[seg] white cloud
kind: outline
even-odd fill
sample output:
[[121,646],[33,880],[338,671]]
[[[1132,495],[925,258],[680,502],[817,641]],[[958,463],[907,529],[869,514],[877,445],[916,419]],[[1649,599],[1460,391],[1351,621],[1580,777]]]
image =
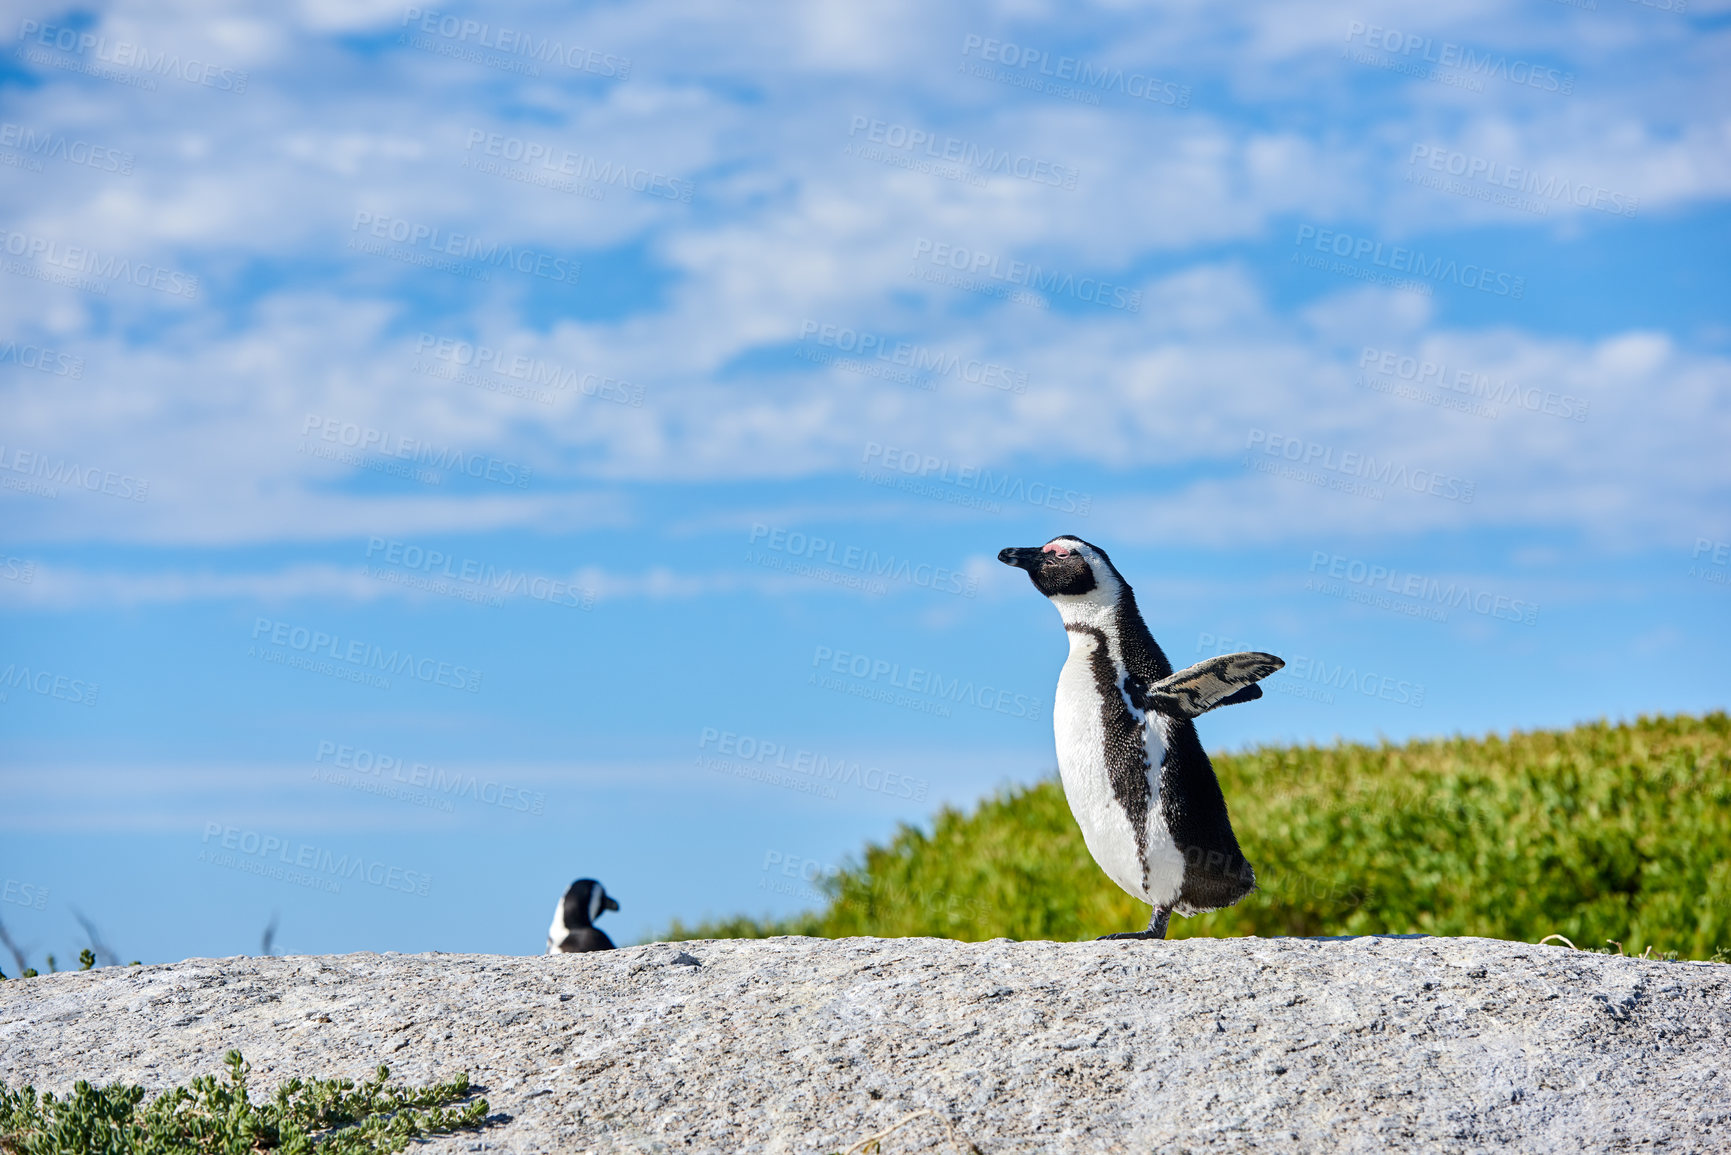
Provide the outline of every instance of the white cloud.
[[[18,380],[6,388],[8,444],[150,479],[149,501],[0,494],[20,540],[190,542],[206,545],[632,523],[634,481],[787,480],[850,469],[867,438],[985,463],[1196,469],[1174,510],[1148,515],[1172,534],[1313,533],[1343,524],[1401,532],[1456,525],[1569,524],[1633,538],[1708,520],[1725,495],[1726,359],[1644,331],[1570,340],[1501,326],[1439,329],[1435,304],[1411,294],[1345,287],[1292,317],[1270,302],[1267,272],[1213,249],[1267,238],[1276,221],[1368,216],[1392,236],[1496,220],[1544,230],[1593,210],[1565,207],[1546,219],[1403,183],[1409,149],[1423,142],[1641,196],[1641,216],[1725,195],[1731,183],[1725,101],[1708,96],[1716,32],[1680,43],[1660,20],[1620,21],[1621,39],[1580,48],[1538,17],[1501,23],[1496,47],[1592,68],[1568,100],[1494,84],[1469,104],[1457,93],[1338,62],[1350,21],[1414,22],[1397,8],[1328,5],[1176,8],[1151,21],[1110,14],[1064,32],[1099,49],[1069,48],[1055,28],[1029,40],[1115,66],[1221,78],[1243,106],[1197,91],[1192,108],[1083,107],[956,74],[963,34],[1033,20],[1035,13],[958,17],[790,5],[742,23],[706,6],[663,5],[578,17],[533,7],[489,16],[633,59],[627,83],[562,73],[516,84],[496,69],[392,45],[355,53],[328,34],[394,31],[401,10],[305,4],[297,29],[260,15],[209,19],[194,7],[116,7],[98,21],[103,33],[205,54],[254,72],[244,95],[168,81],[153,93],[44,68],[42,88],[14,92],[18,119],[98,135],[138,154],[135,176],[103,179],[61,164],[8,183],[4,216],[19,229],[204,274],[195,304],[117,285],[105,300],[0,275],[0,293],[18,334],[49,333],[88,362],[81,381]],[[639,247],[666,285],[650,292],[638,271],[590,258],[585,292],[657,298],[617,319],[550,319],[522,308],[523,285],[504,277],[459,313],[445,299],[461,282],[344,250],[359,208],[555,252]],[[1257,427],[1471,476],[1494,501],[1346,505],[1242,470],[1236,461]],[[1140,314],[1085,317],[1008,305],[907,277],[919,236],[1128,282],[1146,293]],[[804,319],[845,324],[1028,373],[1026,395],[943,381],[931,395],[839,369],[767,365],[764,350],[796,341]],[[375,476],[298,452],[309,413],[533,467],[533,486],[378,490]],[[1414,355],[1592,402],[1585,423],[1513,411],[1485,420],[1353,386],[1359,349],[1397,344]],[[852,116],[863,113],[1078,167],[1075,191],[994,175],[982,187],[843,155]],[[611,186],[599,202],[462,169],[471,131],[495,131],[693,181],[694,204],[666,204]],[[642,386],[641,407],[563,392],[549,406],[416,373],[416,333],[474,337],[522,357]],[[1657,107],[1641,95],[1657,59],[1698,98]],[[1330,129],[1255,103],[1274,98],[1343,104]],[[1427,16],[1431,31],[1481,44],[1477,8]],[[1375,114],[1362,135],[1338,127]]]

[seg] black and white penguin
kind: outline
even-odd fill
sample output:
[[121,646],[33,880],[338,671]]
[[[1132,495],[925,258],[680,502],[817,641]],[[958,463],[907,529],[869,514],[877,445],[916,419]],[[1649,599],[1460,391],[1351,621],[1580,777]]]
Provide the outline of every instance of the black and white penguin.
[[618,902],[607,894],[601,883],[592,879],[578,879],[571,884],[556,907],[547,941],[547,954],[572,953],[615,949],[615,945],[606,934],[592,925],[603,911],[620,909]]
[[1027,571],[1035,587],[1057,606],[1069,638],[1069,655],[1060,674],[1053,712],[1058,764],[1067,801],[1094,860],[1125,892],[1154,907],[1147,930],[1106,936],[1110,938],[1164,938],[1171,911],[1187,916],[1232,905],[1254,889],[1254,871],[1241,854],[1213,768],[1196,734],[1193,718],[1211,709],[1261,697],[1257,682],[1283,667],[1280,658],[1259,652],[1215,657],[1176,674],[1144,622],[1131,589],[1102,550],[1078,538],[1063,535],[1040,547],[1003,549],[998,560]]

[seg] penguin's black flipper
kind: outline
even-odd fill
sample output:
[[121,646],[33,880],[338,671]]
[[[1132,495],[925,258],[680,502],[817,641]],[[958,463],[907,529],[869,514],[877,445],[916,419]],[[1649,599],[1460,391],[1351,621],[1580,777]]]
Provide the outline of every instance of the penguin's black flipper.
[[1220,706],[1248,701],[1260,696],[1260,688],[1254,684],[1284,667],[1284,661],[1274,655],[1258,652],[1246,652],[1215,657],[1173,674],[1145,688],[1138,681],[1128,685],[1133,703],[1144,710],[1152,709],[1177,718],[1193,718]]

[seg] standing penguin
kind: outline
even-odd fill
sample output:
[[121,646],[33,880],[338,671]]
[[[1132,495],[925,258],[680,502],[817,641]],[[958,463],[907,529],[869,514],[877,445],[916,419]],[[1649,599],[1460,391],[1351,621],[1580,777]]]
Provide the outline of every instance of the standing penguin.
[[601,883],[592,879],[579,879],[572,883],[556,907],[547,942],[547,954],[572,953],[615,949],[614,944],[606,934],[592,925],[604,910],[620,910],[618,902],[607,894]]
[[1067,535],[1039,547],[1003,549],[998,560],[1027,571],[1035,587],[1057,606],[1069,638],[1069,655],[1060,674],[1053,713],[1058,765],[1067,800],[1095,863],[1124,891],[1154,907],[1147,930],[1104,936],[1110,938],[1164,938],[1171,911],[1187,916],[1235,904],[1254,888],[1254,872],[1240,852],[1212,766],[1196,734],[1193,718],[1213,708],[1260,698],[1258,682],[1285,665],[1277,656],[1245,652],[1212,658],[1176,674],[1144,623],[1132,591],[1101,548]]

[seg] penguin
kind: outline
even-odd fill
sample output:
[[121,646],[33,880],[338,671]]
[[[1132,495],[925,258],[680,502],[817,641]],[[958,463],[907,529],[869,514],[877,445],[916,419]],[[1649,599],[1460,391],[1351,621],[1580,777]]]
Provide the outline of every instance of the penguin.
[[1254,870],[1240,851],[1214,769],[1196,734],[1194,719],[1209,710],[1262,697],[1258,682],[1283,667],[1282,659],[1266,653],[1238,653],[1212,658],[1175,674],[1141,616],[1133,592],[1103,550],[1075,536],[1060,536],[1040,547],[1006,548],[999,553],[1000,562],[1027,571],[1034,586],[1057,606],[1069,639],[1069,655],[1060,673],[1053,713],[1058,762],[1064,793],[1093,859],[1119,887],[1153,908],[1147,930],[1102,936],[1106,938],[1164,939],[1171,912],[1188,916],[1232,905],[1255,889]]
[[616,900],[607,894],[601,883],[592,879],[579,879],[572,883],[556,907],[547,941],[547,954],[572,953],[615,949],[615,945],[606,934],[592,925],[603,911],[621,909]]

